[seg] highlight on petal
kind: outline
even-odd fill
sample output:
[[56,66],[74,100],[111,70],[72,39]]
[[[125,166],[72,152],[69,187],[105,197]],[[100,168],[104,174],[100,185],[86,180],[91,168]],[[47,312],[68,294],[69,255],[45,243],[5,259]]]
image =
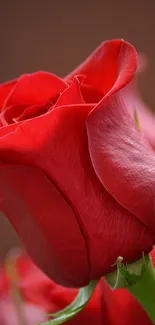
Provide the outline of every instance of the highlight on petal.
[[38,105],[44,104],[49,100],[56,97],[61,92],[65,90],[68,86],[66,82],[54,75],[47,72],[35,72],[37,73],[30,74],[26,74],[21,76],[16,84],[13,88],[9,95],[4,103],[3,108],[4,110],[7,106],[14,105],[18,105],[22,104],[31,105],[37,104]]
[[83,83],[91,86],[96,89],[104,95],[110,91],[115,91],[123,87],[132,79],[137,68],[137,54],[133,46],[127,42],[123,40],[117,40],[107,41],[102,43],[85,61],[65,78],[65,80],[69,80],[73,78],[76,74],[85,74],[86,78]]
[[86,285],[89,281],[89,268],[88,268],[85,242],[80,229],[75,213],[54,185],[46,177],[38,168],[16,165],[8,166],[0,165],[0,210],[6,215],[18,234],[29,254],[35,262],[46,274],[57,282],[63,285],[81,286],[81,284]]
[[87,127],[90,155],[95,172],[103,185],[108,191],[121,205],[140,219],[143,224],[151,229],[155,234],[155,154],[149,144],[145,139],[142,133],[140,133],[129,114],[126,106],[122,98],[121,91],[103,99],[90,114],[87,121]]

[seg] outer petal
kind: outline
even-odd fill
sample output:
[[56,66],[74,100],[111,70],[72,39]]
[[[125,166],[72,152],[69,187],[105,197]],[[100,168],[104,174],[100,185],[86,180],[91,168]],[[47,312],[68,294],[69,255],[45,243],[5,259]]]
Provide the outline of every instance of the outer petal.
[[7,106],[16,105],[28,105],[39,105],[44,104],[49,100],[59,95],[59,93],[66,89],[68,86],[66,82],[54,75],[46,72],[35,72],[37,73],[30,74],[26,74],[21,76],[16,84],[13,88],[10,94],[6,99],[4,103],[3,108],[4,110]]
[[139,218],[143,224],[150,228],[155,234],[155,153],[144,138],[143,134],[139,132],[133,120],[130,116],[122,99],[121,94],[117,93],[112,96],[108,96],[100,102],[100,103],[91,113],[88,118],[87,125],[89,144],[89,148],[92,162],[96,173],[103,185],[120,204]]
[[[4,161],[9,161],[15,164],[18,162],[37,166],[42,169],[63,195],[75,212],[82,233],[86,243],[88,263],[90,267],[90,278],[93,279],[100,277],[111,269],[111,265],[115,262],[117,257],[121,254],[128,261],[132,261],[140,257],[142,251],[148,251],[152,248],[153,240],[152,232],[147,229],[141,222],[119,205],[103,187],[97,177],[92,166],[88,150],[87,137],[85,123],[89,112],[92,108],[92,105],[71,105],[57,108],[45,115],[21,124],[14,132],[0,139],[0,159]],[[41,228],[47,227],[46,237],[50,245],[52,245],[52,240],[51,230],[53,226],[53,222],[48,215],[46,218],[38,219]],[[59,225],[59,231],[63,231],[64,225],[64,221],[56,223],[55,227]],[[66,285],[74,285],[75,281],[71,279],[66,279]],[[36,212],[34,207],[35,220],[41,217],[39,205],[38,205],[40,217],[37,217]],[[21,233],[21,229],[17,230],[21,236],[25,236],[25,232]],[[76,248],[76,239],[72,244],[72,249]],[[79,255],[75,253],[78,265],[82,262],[78,262]],[[36,182],[36,194],[40,185]],[[58,266],[63,268],[64,259]],[[56,209],[58,201],[53,199]],[[61,243],[60,237],[60,247],[67,246]],[[62,271],[57,268],[57,274]],[[11,218],[11,209],[9,213],[9,218]],[[44,192],[44,183],[41,187]],[[69,230],[70,224],[66,223]],[[66,228],[66,236],[69,234]],[[68,269],[68,277],[71,276]],[[18,226],[17,219],[14,219],[16,223]],[[64,216],[63,209],[60,210]],[[71,265],[74,265],[70,258]],[[34,188],[31,193],[35,193]],[[33,247],[29,247],[30,252]],[[50,206],[48,212],[50,215]],[[110,245],[113,241],[113,247]],[[77,274],[81,272],[77,270]],[[60,258],[59,248],[58,253]],[[5,181],[4,172],[3,175]],[[69,265],[68,256],[67,259]]]
[[104,95],[113,88],[118,90],[124,86],[132,79],[137,67],[137,55],[134,47],[130,44],[122,40],[113,40],[111,41],[107,41],[101,44],[84,62],[66,77],[66,80],[72,79],[75,75],[79,74],[83,74],[87,77],[83,83],[91,86],[96,89]]
[[51,277],[56,281],[62,284],[67,285],[79,286],[87,284],[89,280],[89,272],[85,244],[84,240],[74,213],[70,207],[52,183],[45,177],[43,173],[34,167],[16,166],[0,166],[0,208],[7,216],[16,230],[30,255],[39,266]]

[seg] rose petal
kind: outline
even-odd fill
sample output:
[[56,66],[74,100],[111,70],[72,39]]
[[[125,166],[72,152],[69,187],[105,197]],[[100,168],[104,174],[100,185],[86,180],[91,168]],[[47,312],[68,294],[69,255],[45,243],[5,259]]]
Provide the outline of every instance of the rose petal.
[[100,91],[96,89],[89,85],[83,84],[82,82],[81,86],[81,90],[82,96],[84,100],[85,103],[96,103],[100,101],[102,99],[103,95]]
[[50,99],[56,96],[68,87],[67,83],[61,79],[54,75],[46,72],[35,72],[37,73],[23,75],[21,76],[4,103],[3,107],[3,111],[7,106],[14,105],[20,105],[22,102],[22,105],[32,105],[36,104],[39,105],[44,104]]
[[84,100],[83,100],[80,88],[80,77],[76,76],[73,81],[71,85],[61,94],[56,103],[54,107],[55,108],[59,106],[74,104],[83,104],[84,102]]
[[[6,136],[4,135],[8,136],[8,134],[10,134],[16,130],[17,126],[17,124],[9,124],[11,125],[6,125],[0,128],[0,138]],[[19,123],[18,124],[19,126]]]
[[[71,105],[58,108],[38,118],[22,123],[13,133],[0,139],[0,160],[12,163],[20,163],[33,165],[37,166],[45,172],[49,179],[53,182],[69,203],[75,212],[87,247],[87,261],[90,267],[91,278],[95,279],[107,273],[119,255],[123,256],[125,260],[132,261],[140,257],[142,251],[151,251],[154,238],[151,231],[142,225],[139,220],[119,205],[103,187],[96,176],[90,160],[88,149],[86,129],[85,124],[88,114],[92,109],[94,105]],[[48,223],[52,225],[53,221],[43,219],[45,223],[41,226],[47,227]],[[40,185],[36,182],[36,194]],[[49,206],[47,219],[51,217]],[[39,215],[42,208],[38,203]],[[63,220],[61,225],[58,221],[59,227],[63,228]],[[37,200],[35,203],[31,193],[34,205],[39,199],[37,194]],[[49,239],[52,246],[52,234]],[[79,256],[75,253],[78,264]],[[44,192],[44,183],[41,187]],[[52,202],[58,203],[54,198]],[[35,212],[35,220],[37,220],[37,215]],[[35,190],[29,185],[32,189],[33,194]],[[51,231],[49,226],[48,235]],[[11,209],[10,204],[6,205]],[[24,229],[21,235],[24,236]],[[26,176],[31,180],[31,176]],[[113,247],[110,245],[113,241]],[[70,263],[73,263],[70,257]],[[74,250],[74,243],[72,245]],[[80,275],[78,277],[80,282]],[[4,172],[3,175],[5,181]]]
[[[30,106],[23,111],[23,113],[16,118],[13,118],[14,123],[15,122],[18,122],[33,118],[41,115],[46,113],[48,111],[48,107],[44,106],[40,105],[32,105],[34,106]],[[51,105],[50,105],[50,106],[54,107]]]
[[0,208],[9,219],[16,230],[30,255],[34,260],[45,272],[59,283],[64,284],[71,284],[75,286],[86,285],[89,281],[89,273],[87,261],[85,243],[79,227],[78,222],[74,213],[63,197],[55,187],[44,175],[41,171],[33,167],[28,167],[20,166],[0,166]]
[[152,149],[144,138],[143,134],[139,132],[135,124],[131,118],[121,97],[121,92],[105,98],[99,104],[90,114],[88,118],[87,125],[89,147],[92,163],[96,173],[103,185],[120,204],[139,218],[144,225],[148,226],[151,230],[155,232],[155,154]]
[[96,89],[104,95],[113,88],[115,88],[115,91],[123,87],[132,79],[137,67],[137,55],[134,47],[130,44],[122,40],[111,40],[113,41],[108,41],[101,44],[85,61],[65,78],[65,80],[69,80],[73,78],[76,74],[83,74],[87,77],[85,78],[84,83]]
[[11,105],[9,106],[4,110],[0,113],[0,120],[2,124],[2,126],[6,126],[15,122],[13,121],[17,119],[16,118],[21,115],[26,108],[26,105],[19,104],[21,105]]

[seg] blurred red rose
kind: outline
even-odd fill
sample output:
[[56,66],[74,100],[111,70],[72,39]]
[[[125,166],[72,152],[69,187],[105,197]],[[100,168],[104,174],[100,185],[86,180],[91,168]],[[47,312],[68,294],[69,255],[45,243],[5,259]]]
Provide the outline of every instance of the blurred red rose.
[[99,278],[107,273],[119,255],[124,256],[124,261],[131,262],[141,257],[142,251],[146,253],[150,251],[155,241],[155,205],[154,201],[155,183],[155,155],[151,146],[147,141],[152,136],[148,136],[147,127],[144,134],[137,129],[134,119],[134,107],[140,111],[140,104],[128,89],[131,81],[135,75],[137,67],[137,55],[133,46],[122,40],[112,40],[104,43],[81,65],[63,80],[52,74],[43,72],[23,75],[18,79],[9,83],[1,85],[0,90],[1,123],[0,134],[0,208],[6,215],[16,230],[30,255],[39,267],[58,283],[70,287],[80,287],[86,285],[92,279]]
[[[26,325],[33,325],[47,320],[47,314],[50,313],[55,312],[65,307],[73,301],[77,293],[77,289],[67,289],[56,284],[52,281],[37,268],[27,256],[22,255],[15,259],[18,273],[18,286],[22,299],[21,303],[22,303],[21,309]],[[112,291],[102,279],[94,292],[89,303],[86,305],[85,309],[74,318],[67,322],[66,325],[84,325],[88,324],[95,325],[135,325],[139,324],[144,325],[150,325],[152,324],[145,312],[136,300],[124,289]],[[10,289],[11,286],[4,268],[1,268],[0,275],[0,325],[21,325],[18,318],[17,307],[13,301]],[[155,249],[152,253],[152,257],[155,262]]]
[[[19,306],[16,306],[16,303],[13,298],[16,292],[11,293],[11,283],[4,267],[1,268],[0,275],[0,325],[21,325],[18,315],[19,308],[22,315],[21,316],[26,325],[33,325],[47,320],[47,314],[58,311],[71,303],[77,294],[77,289],[67,289],[56,284],[37,268],[28,257],[24,255],[19,256],[14,258],[15,260],[14,266],[17,268],[18,278],[18,283],[16,279],[16,283],[22,299]],[[101,297],[100,286],[98,286],[85,309],[73,319],[67,322],[66,325],[83,325],[87,324],[94,325],[102,325],[101,318]]]

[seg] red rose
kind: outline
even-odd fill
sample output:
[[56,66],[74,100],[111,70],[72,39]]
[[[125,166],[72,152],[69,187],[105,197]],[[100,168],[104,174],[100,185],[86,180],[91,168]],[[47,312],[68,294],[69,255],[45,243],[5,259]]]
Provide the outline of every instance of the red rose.
[[1,85],[0,92],[1,117],[0,140],[0,158],[1,162],[0,177],[0,208],[7,216],[33,259],[49,276],[62,285],[77,287],[85,286],[91,279],[99,278],[108,272],[119,255],[124,256],[124,261],[133,261],[141,257],[142,252],[149,252],[155,242],[155,154],[143,134],[137,129],[132,112],[128,114],[128,107],[135,107],[131,97],[129,101],[125,91],[133,78],[137,68],[137,55],[135,49],[129,44],[121,40],[104,42],[88,59],[67,77],[63,80],[52,74],[41,72],[22,76],[17,80],[10,83]]
[[[16,279],[17,288],[20,292],[22,299],[20,308],[21,312],[21,316],[25,321],[27,325],[33,325],[47,320],[47,314],[56,312],[71,303],[77,294],[77,289],[69,289],[59,286],[42,273],[31,261],[27,256],[22,255],[15,259],[14,267],[16,267],[18,276],[18,283]],[[18,313],[17,312],[18,308],[10,293],[10,288],[11,286],[4,268],[1,268],[0,277],[0,325],[19,325]],[[80,325],[91,324],[102,325],[101,308],[101,292],[102,288],[100,283],[95,290],[93,295],[84,310],[75,317],[66,323],[72,325]]]

